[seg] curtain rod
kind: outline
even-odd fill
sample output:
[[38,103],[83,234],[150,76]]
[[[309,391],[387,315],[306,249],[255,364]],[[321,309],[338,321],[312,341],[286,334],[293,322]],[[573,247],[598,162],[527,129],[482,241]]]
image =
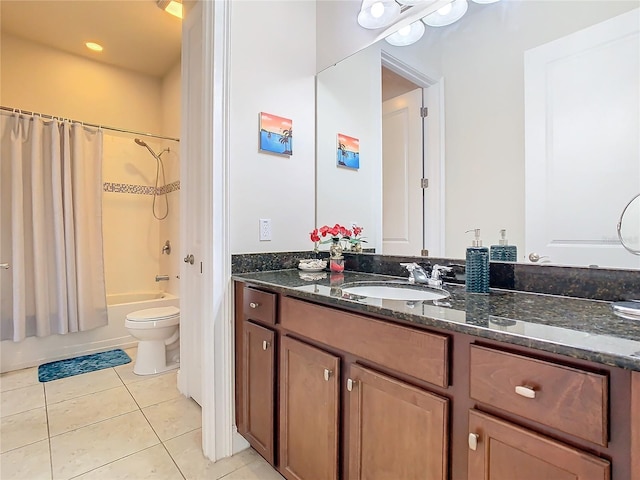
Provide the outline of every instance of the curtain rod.
[[[140,132],[100,125],[75,120],[65,119],[75,123],[80,123],[86,126],[130,134],[175,141],[179,142],[180,138],[175,138],[148,133]],[[36,115],[48,119],[59,119],[63,120],[66,118],[59,116],[55,116],[33,112],[16,108],[4,107],[6,106],[0,106],[0,110],[15,113],[19,113],[29,115]]]

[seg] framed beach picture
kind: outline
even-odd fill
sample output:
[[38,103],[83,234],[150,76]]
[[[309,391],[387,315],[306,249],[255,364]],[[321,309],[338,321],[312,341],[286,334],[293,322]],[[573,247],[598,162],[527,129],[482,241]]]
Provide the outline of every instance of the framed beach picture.
[[359,169],[359,139],[338,133],[337,136],[337,166],[353,169]]
[[259,113],[259,150],[261,151],[288,156],[292,155],[292,120],[282,117],[263,112]]

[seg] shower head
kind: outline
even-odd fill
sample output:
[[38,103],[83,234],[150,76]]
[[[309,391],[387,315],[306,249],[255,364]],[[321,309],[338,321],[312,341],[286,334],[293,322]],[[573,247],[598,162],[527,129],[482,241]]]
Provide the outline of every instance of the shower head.
[[141,146],[147,147],[147,143],[142,140],[138,138],[135,138],[134,142]]
[[141,146],[146,147],[153,157],[159,160],[162,154],[170,151],[168,147],[163,150],[158,154],[145,142],[139,138],[135,138],[134,140],[136,144],[140,145]]

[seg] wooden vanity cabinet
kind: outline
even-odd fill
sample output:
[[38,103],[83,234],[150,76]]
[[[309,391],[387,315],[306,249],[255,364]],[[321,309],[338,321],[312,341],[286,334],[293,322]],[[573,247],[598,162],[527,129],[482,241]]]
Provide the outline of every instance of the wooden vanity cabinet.
[[339,393],[340,361],[338,357],[286,336],[281,337],[280,373],[280,471],[288,480],[337,480],[339,461]]
[[468,480],[608,480],[610,476],[610,463],[605,460],[487,414],[472,409],[469,415],[469,449]]
[[419,479],[442,480],[447,479],[448,427],[448,400],[407,383],[353,363],[349,369],[349,375],[345,383],[348,391],[349,422],[347,435],[348,441],[348,476],[349,480],[372,479]]

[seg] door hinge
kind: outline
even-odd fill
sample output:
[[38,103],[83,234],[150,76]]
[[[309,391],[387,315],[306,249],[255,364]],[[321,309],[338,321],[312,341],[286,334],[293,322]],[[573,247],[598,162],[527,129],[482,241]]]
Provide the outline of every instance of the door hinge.
[[428,115],[428,107],[421,107],[420,110],[420,114],[421,118],[426,118]]
[[428,184],[429,182],[427,178],[422,178],[421,181],[421,188],[425,189],[428,188]]

